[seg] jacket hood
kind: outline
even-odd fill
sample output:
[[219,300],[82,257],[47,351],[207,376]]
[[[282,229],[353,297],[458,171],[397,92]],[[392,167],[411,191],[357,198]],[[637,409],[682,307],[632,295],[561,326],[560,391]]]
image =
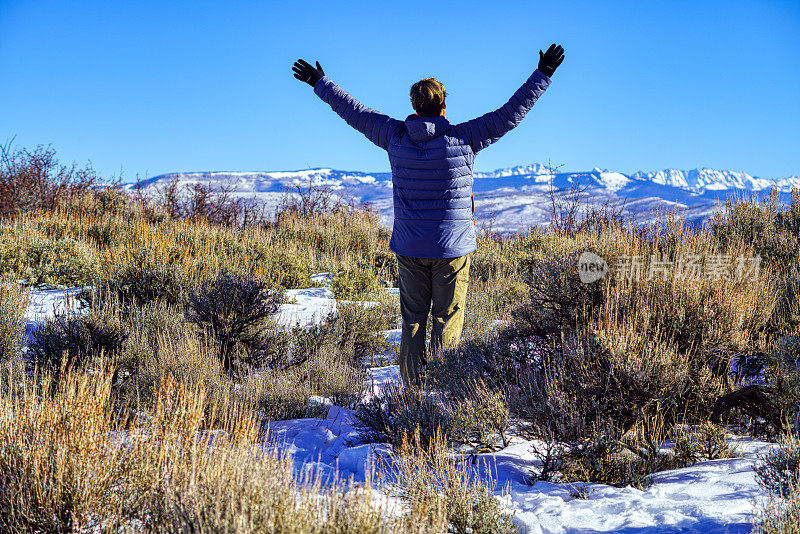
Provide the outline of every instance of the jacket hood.
[[443,134],[451,127],[449,120],[445,116],[425,117],[414,114],[411,114],[404,120],[408,135],[410,140],[416,142],[426,141]]

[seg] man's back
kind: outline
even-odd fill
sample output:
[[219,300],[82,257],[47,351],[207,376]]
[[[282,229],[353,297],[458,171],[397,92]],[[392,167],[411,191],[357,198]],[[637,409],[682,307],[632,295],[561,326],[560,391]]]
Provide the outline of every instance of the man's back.
[[550,83],[550,78],[537,69],[503,107],[470,121],[454,125],[444,116],[425,117],[411,114],[404,122],[394,119],[364,106],[326,76],[321,77],[314,85],[314,92],[352,126],[388,153],[393,176],[394,222],[390,248],[398,254],[421,258],[455,258],[471,253],[477,247],[472,212],[472,172],[475,155],[518,125]]
[[454,258],[473,252],[476,244],[472,208],[472,172],[474,153],[464,138],[460,137],[445,116],[427,117],[411,115],[404,122],[403,133],[387,148],[393,176],[394,224],[390,248],[398,254],[423,258]]

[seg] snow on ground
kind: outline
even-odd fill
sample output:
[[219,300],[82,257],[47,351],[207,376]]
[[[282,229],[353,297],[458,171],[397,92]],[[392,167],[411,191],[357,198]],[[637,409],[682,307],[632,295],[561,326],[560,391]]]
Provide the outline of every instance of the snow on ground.
[[308,327],[320,321],[336,309],[336,302],[333,298],[333,293],[327,286],[305,289],[291,290],[285,291],[288,303],[282,305],[278,317],[278,325],[285,327],[289,327],[297,325]]
[[[506,505],[515,512],[515,520],[525,533],[590,533],[607,532],[641,534],[668,532],[729,533],[750,533],[754,500],[762,494],[755,481],[753,470],[757,456],[773,445],[746,438],[739,439],[738,450],[742,457],[703,462],[690,467],[654,474],[653,484],[645,490],[612,487],[599,484],[585,484],[589,494],[588,500],[573,496],[574,489],[568,485],[543,482],[527,484],[528,477],[540,466],[530,453],[532,442],[515,437],[508,447],[494,453],[478,455],[477,464],[485,466],[480,472],[492,475],[497,482],[498,493],[507,492]],[[325,418],[273,422],[269,425],[271,439],[293,454],[296,470],[332,477],[338,469],[340,479],[351,476],[361,480],[392,453],[387,444],[358,444],[352,412],[333,405]],[[370,380],[372,391],[377,393],[386,383],[400,380],[397,365],[371,369]]]
[[78,309],[78,303],[77,296],[81,290],[80,288],[63,289],[47,288],[41,289],[32,289],[29,293],[29,303],[25,317],[25,338],[27,339],[37,327],[49,318],[53,318],[58,313],[63,313],[67,311],[74,311]]
[[[570,485],[541,482],[527,484],[528,477],[539,466],[530,453],[532,442],[514,438],[508,447],[494,453],[477,455],[482,475],[491,474],[497,481],[498,494],[506,494],[504,501],[515,514],[515,520],[523,532],[572,534],[609,532],[635,534],[692,532],[705,533],[750,533],[754,501],[762,495],[755,481],[753,470],[758,455],[774,445],[743,437],[738,444],[739,458],[702,462],[690,467],[654,474],[652,485],[644,490],[587,484],[588,499],[576,498]],[[292,454],[297,473],[314,473],[331,480],[336,474],[340,480],[353,476],[356,481],[362,480],[392,454],[389,444],[359,444],[353,412],[331,404],[325,417],[273,422],[269,424],[269,443]],[[324,287],[287,291],[290,303],[281,306],[279,323],[287,326],[297,324],[312,325],[336,308],[330,289]],[[58,310],[75,309],[75,299],[78,289],[33,289],[30,293],[30,304],[26,318],[28,332]],[[400,383],[398,367],[394,365],[370,369],[365,395],[379,395],[389,382]],[[327,284],[331,278],[327,272],[314,278],[317,283]],[[393,342],[399,341],[399,329],[385,332]],[[312,399],[324,405],[331,403],[328,399]]]
[[[319,273],[310,277],[313,282],[320,286],[304,289],[286,290],[287,303],[282,305],[278,315],[278,325],[285,327],[289,327],[297,325],[307,327],[319,322],[336,309],[336,303],[332,291],[328,287],[333,277],[332,273]],[[390,343],[399,343],[399,330],[387,331]],[[399,295],[398,288],[387,288],[388,295]]]
[[589,499],[577,499],[568,485],[539,482],[531,486],[525,483],[525,476],[536,465],[529,454],[531,442],[519,440],[497,453],[480,456],[487,459],[495,472],[499,488],[507,488],[517,521],[531,533],[614,532],[629,533],[682,532],[723,533],[751,532],[754,500],[762,494],[755,481],[753,469],[758,454],[773,446],[756,440],[742,439],[739,445],[740,458],[702,462],[690,467],[653,474],[653,484],[643,491],[631,487],[619,488],[597,484],[584,484],[589,492]]
[[390,455],[391,450],[388,444],[358,444],[358,435],[354,427],[354,418],[350,411],[337,406],[331,406],[326,417],[273,422],[269,424],[269,442],[292,454],[297,471],[313,472],[320,475],[325,479],[332,479],[338,470],[339,478],[346,479],[351,475],[357,480],[363,480],[370,468],[380,465],[381,461]]

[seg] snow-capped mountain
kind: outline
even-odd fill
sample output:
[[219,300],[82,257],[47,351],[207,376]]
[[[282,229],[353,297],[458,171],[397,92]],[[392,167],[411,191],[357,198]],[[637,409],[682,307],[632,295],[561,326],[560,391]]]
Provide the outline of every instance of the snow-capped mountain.
[[752,176],[744,172],[730,171],[723,171],[706,168],[683,171],[672,169],[653,172],[637,172],[632,177],[636,179],[647,180],[663,185],[669,185],[702,194],[707,191],[738,189],[753,191],[760,191],[774,187],[784,190],[800,187],[800,177],[794,176],[784,179],[772,180]]
[[[752,176],[744,172],[704,168],[689,170],[668,169],[652,172],[639,171],[630,175],[597,168],[583,172],[562,172],[538,163],[475,173],[476,222],[500,232],[519,231],[529,227],[549,224],[551,213],[551,189],[558,195],[568,195],[577,188],[590,203],[606,203],[620,207],[625,214],[640,222],[649,222],[676,212],[682,214],[690,224],[701,224],[729,198],[756,196],[763,198],[776,188],[783,200],[788,200],[791,188],[800,188],[800,177],[796,176],[780,179],[768,179]],[[140,183],[143,188],[158,188],[177,180],[180,185],[208,184],[217,189],[225,189],[235,196],[259,198],[269,207],[276,207],[288,192],[311,185],[329,187],[337,193],[360,202],[368,202],[381,213],[387,225],[392,221],[392,193],[391,172],[371,173],[320,168],[291,171],[255,172],[185,172],[164,174],[150,178]]]

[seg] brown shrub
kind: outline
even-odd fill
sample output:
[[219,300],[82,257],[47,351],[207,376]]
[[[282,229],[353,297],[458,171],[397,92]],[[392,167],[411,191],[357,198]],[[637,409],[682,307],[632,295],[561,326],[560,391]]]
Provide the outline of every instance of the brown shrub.
[[274,317],[280,306],[280,294],[263,281],[250,277],[239,275],[223,269],[218,276],[202,285],[189,294],[187,304],[188,320],[207,330],[217,339],[219,350],[218,357],[224,370],[230,374],[246,371],[246,367],[272,367],[284,356],[280,352],[281,343],[275,328]]
[[91,166],[80,169],[74,165],[70,167],[60,164],[57,160],[53,149],[40,146],[31,151],[24,149],[13,150],[8,146],[1,146],[0,151],[0,218],[11,217],[23,212],[51,211],[61,206],[69,205],[89,194],[99,181]]

